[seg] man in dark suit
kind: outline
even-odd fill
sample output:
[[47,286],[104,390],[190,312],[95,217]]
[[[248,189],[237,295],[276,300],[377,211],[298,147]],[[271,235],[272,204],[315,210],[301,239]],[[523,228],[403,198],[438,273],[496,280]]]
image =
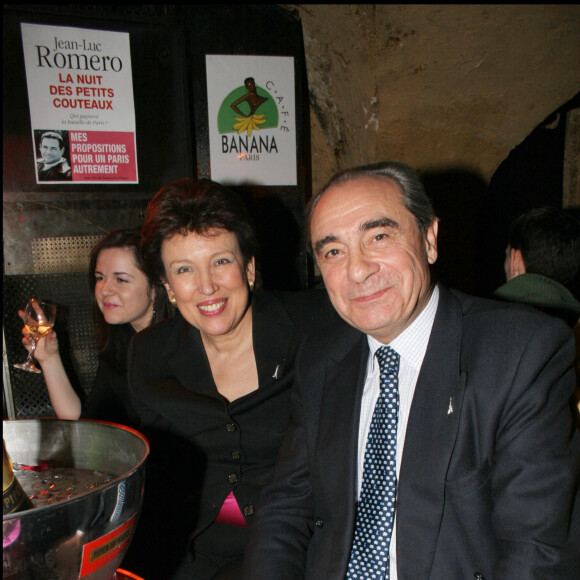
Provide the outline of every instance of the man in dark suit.
[[385,163],[351,169],[336,175],[309,206],[309,231],[314,254],[333,304],[343,320],[330,332],[305,338],[298,355],[291,425],[281,450],[273,482],[264,490],[246,553],[245,579],[264,580],[387,578],[391,580],[537,579],[576,578],[568,543],[569,524],[580,464],[580,446],[568,403],[573,390],[573,335],[563,322],[526,307],[474,298],[433,283],[429,268],[437,258],[438,221],[416,173],[402,164]]

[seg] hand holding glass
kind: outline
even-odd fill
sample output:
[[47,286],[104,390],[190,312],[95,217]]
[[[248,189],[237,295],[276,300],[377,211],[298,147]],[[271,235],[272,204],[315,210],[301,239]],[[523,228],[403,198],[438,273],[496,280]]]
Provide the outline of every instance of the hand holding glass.
[[28,303],[24,311],[25,314],[24,319],[25,327],[27,334],[33,341],[28,357],[25,362],[13,365],[16,368],[30,372],[41,373],[41,370],[34,364],[33,359],[34,353],[39,339],[50,331],[54,324],[56,315],[56,305],[45,301],[41,301],[31,298]]

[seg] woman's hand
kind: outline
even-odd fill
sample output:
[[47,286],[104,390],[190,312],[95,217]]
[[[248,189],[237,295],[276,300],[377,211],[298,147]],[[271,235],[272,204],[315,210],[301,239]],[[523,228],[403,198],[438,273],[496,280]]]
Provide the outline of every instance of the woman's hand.
[[[71,384],[60,358],[58,339],[56,334],[52,328],[46,335],[40,338],[33,356],[42,367],[43,376],[54,411],[59,419],[78,420],[81,413],[81,403],[79,398]],[[25,327],[21,330],[24,336],[22,342],[27,350],[31,349],[34,340],[27,334]],[[26,315],[24,311],[19,310],[18,314],[24,323]]]
[[[34,358],[41,364],[50,358],[59,354],[59,350],[58,337],[52,328],[48,334],[40,338],[35,349]],[[30,352],[34,339],[27,333],[25,325],[22,329],[23,338],[22,341],[24,347]],[[19,310],[18,313],[19,316],[25,323],[26,319],[26,315],[23,310]]]

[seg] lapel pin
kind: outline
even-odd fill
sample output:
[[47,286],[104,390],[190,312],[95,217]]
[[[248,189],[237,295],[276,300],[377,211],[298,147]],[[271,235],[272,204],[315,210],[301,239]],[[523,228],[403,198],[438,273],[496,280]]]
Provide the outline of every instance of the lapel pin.
[[452,414],[454,411],[454,404],[453,397],[450,397],[449,402],[449,406],[447,412],[448,415]]
[[278,374],[279,366],[281,365],[277,365],[275,369],[273,376],[272,374],[272,378],[278,379],[276,378],[278,378]]

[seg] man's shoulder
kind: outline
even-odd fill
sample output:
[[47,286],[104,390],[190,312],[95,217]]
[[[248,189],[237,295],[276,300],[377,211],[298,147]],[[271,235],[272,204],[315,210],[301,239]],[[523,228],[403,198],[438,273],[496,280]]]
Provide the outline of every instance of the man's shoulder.
[[67,160],[64,157],[59,167],[59,172],[68,176],[72,175],[72,169],[70,165]]
[[311,332],[320,327],[324,327],[340,318],[331,304],[327,291],[322,289],[307,289],[305,290],[281,291],[261,291],[256,296],[255,307],[261,312],[268,315],[283,311],[288,318],[302,332]]
[[72,170],[67,160],[63,158],[60,162],[47,168],[45,168],[44,162],[37,162],[37,169],[39,176],[43,176],[45,180],[57,180],[68,179],[72,177]]
[[361,347],[365,348],[368,343],[367,336],[362,332],[349,324],[337,315],[331,320],[305,336],[302,342],[302,358],[315,360],[330,356],[335,360],[339,360],[351,353],[352,349]]
[[571,330],[561,319],[549,315],[535,308],[523,304],[506,302],[499,300],[472,296],[456,290],[449,290],[450,296],[459,303],[460,313],[460,331],[463,344],[476,344],[480,345],[492,343],[504,345],[506,352],[512,348],[519,349],[529,340],[550,341],[565,341],[570,338]]
[[258,298],[267,304],[271,304],[274,301],[281,303],[290,311],[299,311],[305,309],[314,309],[323,304],[330,304],[327,291],[320,289],[303,289],[301,290],[272,290],[262,291],[257,294]]
[[476,318],[487,319],[494,322],[507,324],[541,325],[545,324],[559,326],[561,321],[531,306],[525,304],[506,301],[494,298],[487,298],[470,295],[458,290],[451,289],[449,292],[461,305],[462,315],[465,319]]

